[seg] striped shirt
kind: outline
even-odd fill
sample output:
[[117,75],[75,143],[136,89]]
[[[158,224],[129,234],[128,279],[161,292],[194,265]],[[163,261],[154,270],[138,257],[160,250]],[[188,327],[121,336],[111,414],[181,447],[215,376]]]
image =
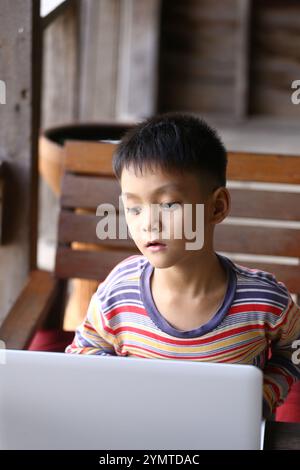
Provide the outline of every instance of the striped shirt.
[[246,364],[252,364],[262,369],[264,374],[264,399],[272,411],[283,402],[293,382],[300,378],[300,355],[295,348],[300,346],[296,340],[300,338],[300,308],[293,300],[285,285],[268,272],[249,268],[233,263],[228,257],[215,253],[227,271],[229,282],[222,305],[208,322],[197,328],[187,331],[176,329],[166,320],[158,310],[153,299],[150,284],[151,275],[154,269],[146,257],[139,255],[130,256],[116,265],[92,296],[85,319],[77,329],[72,344],[66,348],[66,353],[129,356],[145,358],[173,359]]

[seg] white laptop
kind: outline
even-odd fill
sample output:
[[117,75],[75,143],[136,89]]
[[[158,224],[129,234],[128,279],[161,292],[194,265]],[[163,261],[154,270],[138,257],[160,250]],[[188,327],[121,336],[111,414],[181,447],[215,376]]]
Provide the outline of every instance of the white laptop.
[[130,357],[73,355],[58,353],[7,350],[0,366],[0,449],[35,449],[160,450],[251,449],[261,449],[263,437],[261,430],[262,396],[262,372],[255,366],[206,363],[192,361],[134,358]]

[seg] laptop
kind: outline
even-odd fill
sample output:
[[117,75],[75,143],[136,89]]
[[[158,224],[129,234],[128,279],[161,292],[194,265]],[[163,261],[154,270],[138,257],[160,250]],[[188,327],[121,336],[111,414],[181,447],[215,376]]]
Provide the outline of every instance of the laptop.
[[159,450],[250,449],[260,449],[263,441],[262,424],[262,372],[256,367],[249,365],[220,364],[191,361],[135,358],[137,357],[72,355],[59,353],[8,350],[0,366],[0,449],[35,449]]

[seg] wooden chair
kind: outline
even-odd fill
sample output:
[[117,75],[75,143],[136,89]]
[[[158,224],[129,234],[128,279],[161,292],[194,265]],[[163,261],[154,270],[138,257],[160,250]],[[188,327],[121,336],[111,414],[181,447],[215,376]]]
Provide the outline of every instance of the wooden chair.
[[[96,226],[100,219],[96,215],[96,207],[102,203],[110,203],[117,207],[120,190],[119,185],[112,172],[111,159],[115,144],[107,143],[67,141],[65,148],[66,156],[61,198],[61,207],[58,225],[58,242],[55,269],[53,273],[37,270],[31,273],[28,282],[0,328],[0,338],[5,341],[7,348],[20,349],[28,348],[36,332],[41,328],[58,329],[62,327],[63,316],[65,304],[67,281],[74,278],[92,279],[99,283],[119,261],[135,253],[139,253],[132,240],[99,240],[96,235]],[[292,156],[229,152],[228,177],[232,203],[230,218],[216,227],[215,238],[215,249],[228,255],[232,255],[239,264],[269,271],[275,274],[299,300],[300,286],[300,229],[275,225],[266,228],[257,224],[250,226],[245,225],[246,218],[286,222],[300,222],[300,195],[296,192],[287,192],[286,188],[278,190],[258,187],[238,187],[241,182],[273,183],[289,185],[290,189],[300,184],[300,157]],[[239,261],[241,254],[263,256],[261,260]],[[287,265],[286,257],[293,263]],[[278,257],[275,261],[267,257]]]

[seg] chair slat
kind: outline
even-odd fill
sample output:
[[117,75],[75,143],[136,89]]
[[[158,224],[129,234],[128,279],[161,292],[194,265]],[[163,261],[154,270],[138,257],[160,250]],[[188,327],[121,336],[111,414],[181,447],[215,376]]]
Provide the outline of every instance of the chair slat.
[[243,217],[280,220],[287,221],[300,221],[300,193],[272,191],[243,189],[230,188],[229,190],[231,197],[231,210],[229,215],[233,217]]
[[65,169],[70,172],[84,174],[113,176],[112,165],[112,156],[117,144],[108,143],[94,142],[76,141],[72,140],[65,143]]
[[96,229],[101,217],[91,214],[80,214],[69,211],[61,211],[59,219],[59,224],[58,239],[60,243],[65,244],[73,242],[78,242],[99,245],[110,248],[119,248],[130,249],[135,247],[135,245],[131,238],[123,239],[119,238],[119,232],[118,228],[119,218],[117,215],[115,221],[113,216],[108,217],[116,227],[116,239],[100,239],[97,235]]
[[0,339],[4,341],[7,349],[26,349],[29,345],[37,329],[42,326],[59,292],[60,286],[60,281],[54,278],[51,272],[40,270],[36,270],[31,272],[30,276],[19,296],[12,307],[9,314],[0,327]]
[[[282,183],[293,184],[300,184],[300,156],[263,154],[230,151],[228,154],[228,167],[227,178],[232,180]],[[114,176],[111,163],[113,153],[117,145],[112,143],[73,141],[68,141],[65,143],[66,151],[66,158],[65,162],[66,170],[75,173]]]
[[240,152],[228,152],[228,164],[227,179],[243,181],[268,182],[294,184],[300,184],[300,156],[259,154]]
[[109,203],[118,206],[119,199],[118,199],[121,192],[120,186],[116,179],[111,177],[102,177],[83,176],[66,173],[63,177],[62,183],[61,206],[65,208],[77,208],[96,209],[100,203]]
[[[216,226],[215,233],[215,245],[217,250],[239,253],[278,256],[300,257],[300,231],[292,228],[274,227],[262,227],[231,224],[225,223]],[[112,248],[117,248],[122,247],[128,249],[135,246],[131,238],[125,239],[110,239],[102,240],[97,237],[96,231],[97,223],[102,219],[92,214],[78,214],[66,211],[63,211],[60,216],[59,225],[59,239],[60,243],[69,243],[73,241],[85,243],[96,244]],[[116,235],[118,238],[118,215],[116,218]]]
[[[232,204],[230,216],[237,217],[249,217],[267,219],[273,219],[291,221],[300,221],[300,193],[261,190],[257,189],[229,188]],[[83,208],[96,210],[97,205],[108,202],[118,208],[119,198],[121,191],[120,185],[114,177],[108,177],[84,176],[68,173],[64,175],[62,185],[61,206],[65,208]]]
[[70,248],[61,246],[57,248],[56,259],[56,263],[55,272],[56,276],[62,279],[74,278],[91,279],[102,281],[117,264],[126,258],[135,254],[140,254],[139,250],[120,250],[100,252],[80,250],[74,250]]
[[295,229],[276,227],[262,227],[235,225],[223,223],[215,227],[215,244],[216,250],[239,253],[261,255],[277,256],[296,257],[300,257],[300,231]]

